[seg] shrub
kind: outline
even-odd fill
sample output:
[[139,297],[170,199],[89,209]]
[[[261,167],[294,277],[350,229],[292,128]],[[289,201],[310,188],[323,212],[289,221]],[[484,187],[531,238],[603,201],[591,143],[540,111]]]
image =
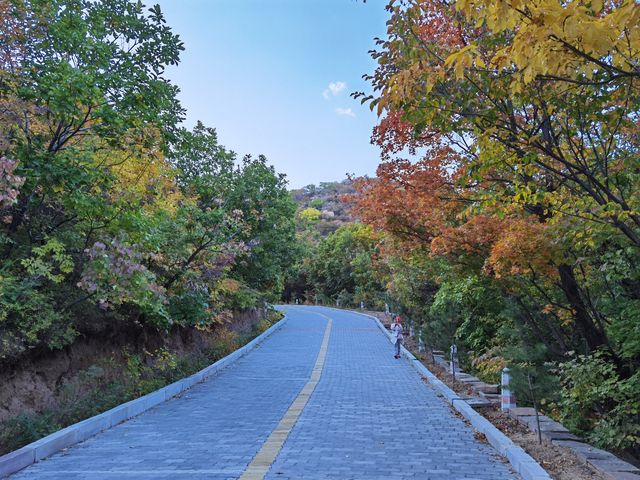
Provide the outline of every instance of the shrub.
[[47,411],[41,414],[27,413],[22,414],[3,423],[0,433],[0,444],[8,447],[8,452],[59,430],[62,426],[57,422],[56,415],[53,411]]
[[35,281],[18,279],[0,272],[0,360],[15,357],[29,349],[43,345],[52,348],[61,348],[70,343],[77,336],[67,313],[57,310],[52,306],[56,304],[51,294],[42,292]]
[[585,436],[588,440],[600,447],[615,450],[638,449],[640,445],[640,371],[626,379],[621,378],[614,365],[604,352],[600,351],[590,356],[580,355],[568,362],[560,364],[558,370],[561,380],[561,399],[559,403],[562,422],[570,429]]
[[150,324],[157,327],[168,327],[171,323],[170,318],[164,307],[166,300],[165,289],[156,283],[156,276],[144,266],[145,255],[138,250],[138,246],[131,246],[112,238],[107,244],[100,242],[95,242],[91,248],[84,250],[89,259],[78,286],[91,294],[97,295],[100,307],[106,310],[117,305],[127,304],[136,306],[146,315]]
[[25,413],[7,421],[0,423],[0,455],[16,449],[69,425],[105,411],[127,401],[146,394],[198,371],[227,355],[252,339],[283,315],[279,312],[270,310],[267,319],[261,321],[254,330],[241,335],[220,326],[211,339],[209,348],[191,353],[181,355],[162,347],[152,352],[134,353],[125,350],[122,355],[106,360],[100,365],[94,365],[82,371],[73,379],[63,384],[57,393],[58,399],[55,409],[50,409],[43,412]]
[[211,314],[209,302],[209,295],[207,291],[203,289],[186,291],[169,298],[169,304],[167,309],[170,316],[175,323],[185,326],[204,326],[211,322]]
[[208,357],[216,360],[225,356],[237,349],[239,346],[239,339],[236,333],[226,328],[221,328],[217,331],[211,346],[207,352]]
[[502,370],[508,365],[506,359],[499,354],[498,349],[494,348],[472,359],[471,364],[474,369],[477,373],[479,378],[490,383],[500,383]]

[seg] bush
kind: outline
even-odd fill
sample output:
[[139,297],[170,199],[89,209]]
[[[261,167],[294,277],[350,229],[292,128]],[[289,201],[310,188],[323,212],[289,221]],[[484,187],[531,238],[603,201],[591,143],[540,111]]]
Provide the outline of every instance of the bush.
[[54,309],[55,302],[51,294],[42,292],[34,281],[26,280],[19,281],[15,277],[4,275],[0,272],[0,360],[14,358],[29,349],[43,345],[49,348],[61,348],[70,343],[76,337],[76,332],[72,325],[68,314],[59,310]]
[[500,355],[499,349],[494,348],[472,359],[471,364],[472,367],[480,379],[489,383],[497,384],[501,382],[501,375],[502,371],[507,365],[506,359]]
[[240,341],[236,333],[226,328],[220,328],[216,333],[215,338],[213,341],[212,346],[208,349],[207,354],[209,358],[217,360],[225,356],[239,348],[241,342]]
[[598,352],[590,356],[581,355],[568,362],[560,364],[558,370],[561,380],[561,399],[559,403],[562,422],[570,429],[586,437],[589,441],[602,448],[617,450],[638,450],[640,446],[640,372],[637,372],[628,379],[622,379],[616,370],[615,365],[604,352]]
[[203,290],[186,291],[173,296],[169,300],[169,304],[167,309],[170,316],[176,324],[186,326],[203,326],[210,323],[212,316],[210,310],[208,291]]
[[35,441],[58,430],[63,427],[57,421],[55,412],[49,411],[40,414],[25,413],[3,423],[0,432],[0,454],[3,450],[11,451],[31,442]]

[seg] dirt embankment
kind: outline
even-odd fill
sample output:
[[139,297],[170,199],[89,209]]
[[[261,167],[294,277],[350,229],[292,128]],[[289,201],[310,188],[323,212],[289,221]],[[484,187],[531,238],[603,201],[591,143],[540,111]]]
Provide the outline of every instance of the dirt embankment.
[[[180,356],[200,352],[211,345],[211,339],[215,332],[203,331],[192,328],[175,328],[168,333],[139,328],[132,328],[127,330],[104,331],[93,336],[79,336],[73,344],[61,350],[41,353],[34,356],[21,359],[20,364],[0,368],[0,422],[25,413],[36,413],[55,408],[60,402],[64,393],[64,385],[73,383],[78,376],[94,365],[108,366],[112,364],[115,368],[125,362],[126,355],[138,355],[144,359],[148,354],[162,348],[172,352]],[[222,328],[240,333],[249,331],[264,318],[264,311],[259,308],[236,313],[231,321]]]

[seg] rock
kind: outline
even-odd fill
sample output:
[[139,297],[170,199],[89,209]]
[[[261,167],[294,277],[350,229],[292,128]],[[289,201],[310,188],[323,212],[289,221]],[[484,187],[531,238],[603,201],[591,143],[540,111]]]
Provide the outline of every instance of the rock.
[[553,444],[570,449],[585,465],[590,459],[594,460],[598,459],[603,460],[611,457],[612,454],[603,450],[598,449],[585,443],[569,440],[557,440],[552,442]]
[[587,459],[587,464],[599,471],[605,473],[611,472],[624,473],[630,473],[639,474],[640,470],[636,467],[618,458],[611,453],[607,458]]
[[487,384],[483,382],[480,383],[472,386],[473,390],[477,392],[480,392],[490,394],[500,394],[499,385],[495,384]]
[[[548,417],[543,415],[539,415],[540,429],[543,432],[547,431],[550,432],[562,432],[569,433],[569,430],[565,428],[562,424],[554,421]],[[530,429],[537,432],[538,428],[538,423],[535,414],[531,416],[519,416],[518,419],[520,421],[527,424]]]
[[487,408],[492,407],[493,403],[485,399],[477,397],[470,397],[468,398],[464,398],[464,401],[468,404],[475,409],[480,408]]
[[517,419],[521,416],[531,416],[531,415],[535,416],[535,409],[530,407],[517,407],[508,410],[508,414],[513,417]]
[[501,403],[501,396],[497,394],[489,394],[482,392],[480,392],[480,397],[491,403],[493,405],[499,406]]
[[581,439],[575,435],[569,432],[545,431],[543,429],[542,434],[543,440],[549,443],[553,444],[554,440],[565,440],[580,441]]

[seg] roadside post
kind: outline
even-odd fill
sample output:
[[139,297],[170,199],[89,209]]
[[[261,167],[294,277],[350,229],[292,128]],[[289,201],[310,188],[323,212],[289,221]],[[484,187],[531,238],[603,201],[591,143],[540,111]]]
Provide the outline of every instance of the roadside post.
[[501,387],[501,411],[507,411],[511,409],[516,408],[516,400],[515,396],[511,391],[509,387],[510,379],[510,369],[506,367],[502,370]]
[[451,371],[453,379],[454,382],[455,380],[456,367],[457,355],[457,346],[455,343],[451,345],[450,350],[450,361]]

